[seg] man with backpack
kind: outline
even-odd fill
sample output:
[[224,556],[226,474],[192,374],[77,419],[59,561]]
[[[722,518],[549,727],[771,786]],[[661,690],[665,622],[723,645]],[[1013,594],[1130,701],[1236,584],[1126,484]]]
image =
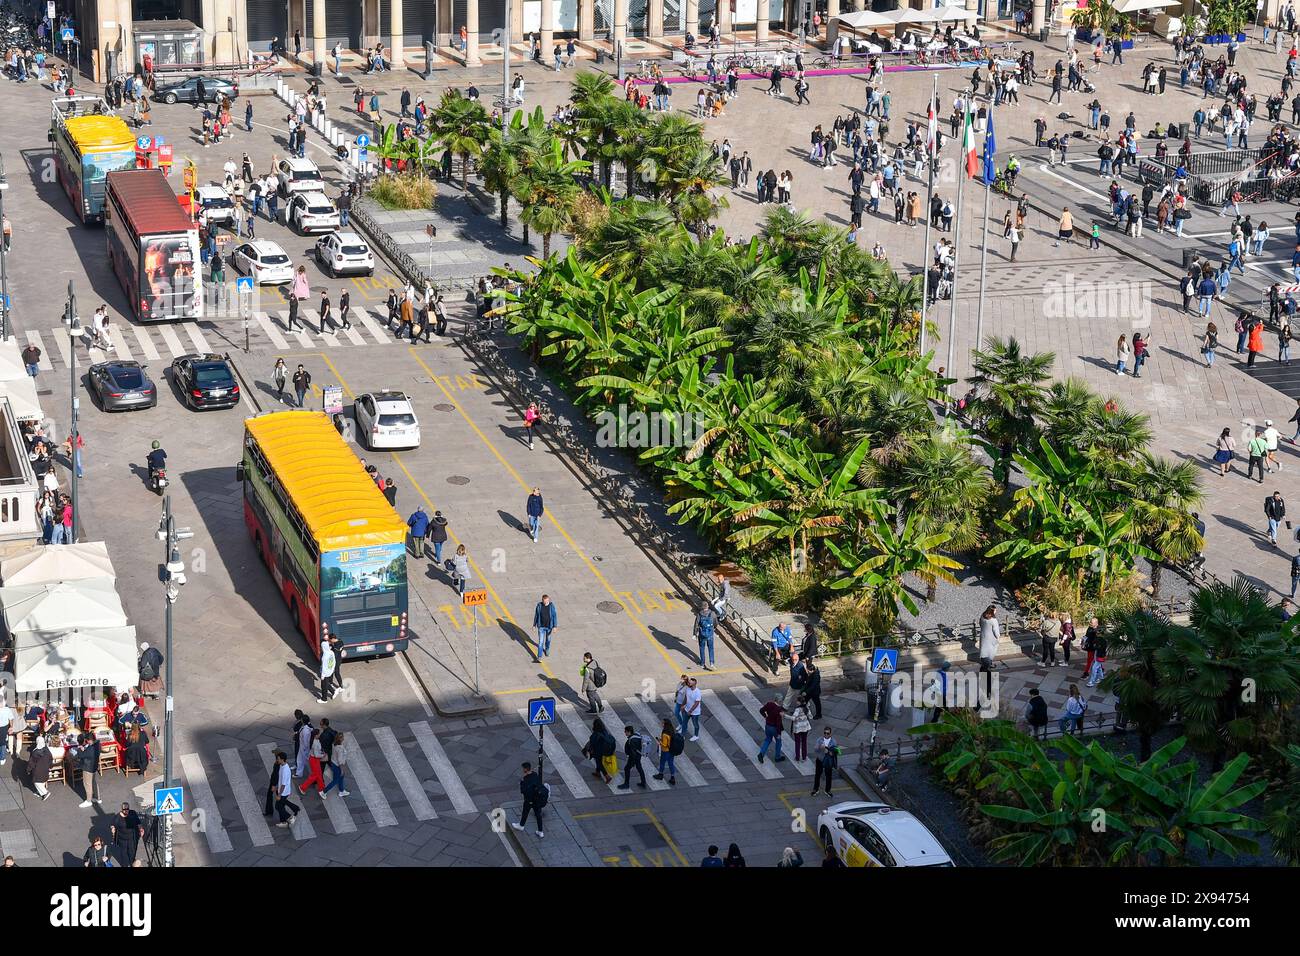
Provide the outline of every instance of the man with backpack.
[[683,735],[673,727],[672,721],[665,717],[662,727],[659,742],[660,753],[657,773],[652,776],[657,780],[663,780],[665,765],[668,770],[668,781],[670,785],[676,785],[675,772],[675,758],[683,753],[685,740]]
[[1030,728],[1032,736],[1036,739],[1045,739],[1048,720],[1048,710],[1046,702],[1039,692],[1037,688],[1031,688],[1030,697],[1024,713],[1025,719]]
[[631,774],[634,768],[640,777],[639,787],[646,788],[647,784],[641,761],[643,753],[643,738],[635,732],[633,726],[627,724],[624,729],[626,739],[624,749],[626,759],[622,784],[617,785],[619,790],[629,790]]
[[522,775],[520,783],[520,790],[523,800],[520,822],[511,824],[517,830],[522,831],[531,811],[534,815],[536,830],[536,835],[539,839],[544,837],[542,811],[549,799],[549,786],[542,782],[538,773],[534,771],[530,762],[523,762],[522,767]]
[[590,651],[583,654],[583,662],[580,669],[581,685],[581,691],[586,697],[589,706],[587,714],[599,714],[603,709],[603,703],[598,689],[605,685],[607,678],[606,673],[594,659]]
[[711,670],[715,664],[714,641],[717,619],[716,612],[711,605],[706,604],[701,607],[697,614],[694,630],[699,649],[699,661],[704,670]]

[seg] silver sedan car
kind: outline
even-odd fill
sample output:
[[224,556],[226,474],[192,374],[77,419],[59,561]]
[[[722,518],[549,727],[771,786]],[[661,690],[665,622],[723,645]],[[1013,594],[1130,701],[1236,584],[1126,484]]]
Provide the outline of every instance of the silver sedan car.
[[87,385],[104,411],[121,411],[151,408],[157,405],[157,392],[154,384],[147,375],[145,367],[134,361],[113,361],[90,366],[87,376]]

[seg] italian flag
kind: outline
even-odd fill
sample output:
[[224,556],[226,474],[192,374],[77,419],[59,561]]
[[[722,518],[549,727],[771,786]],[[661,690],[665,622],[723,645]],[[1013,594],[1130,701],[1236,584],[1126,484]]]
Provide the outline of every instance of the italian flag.
[[963,152],[968,177],[975,177],[979,170],[980,165],[976,150],[973,117],[968,104],[966,103],[964,113]]
[[937,144],[937,118],[935,112],[934,102],[932,97],[927,116],[927,149],[928,153],[931,157],[935,156]]

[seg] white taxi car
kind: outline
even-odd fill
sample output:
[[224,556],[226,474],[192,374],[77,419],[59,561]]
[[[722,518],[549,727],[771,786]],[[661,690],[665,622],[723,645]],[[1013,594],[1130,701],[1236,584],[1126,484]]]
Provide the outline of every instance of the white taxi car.
[[322,188],[324,181],[320,171],[314,162],[304,158],[289,157],[278,160],[276,167],[276,175],[281,196],[286,196],[299,192],[319,192]]
[[910,813],[882,803],[847,802],[829,806],[818,816],[818,833],[823,844],[833,846],[838,857],[849,867],[893,867],[954,866],[953,861],[932,833]]
[[288,256],[277,243],[267,240],[249,240],[237,246],[231,258],[235,270],[242,274],[250,276],[256,285],[278,285],[290,283],[293,279],[293,267]]
[[224,223],[229,223],[233,220],[234,208],[234,203],[231,196],[223,186],[213,183],[199,186],[195,191],[196,199],[200,210],[206,215],[206,219],[209,224]]
[[415,448],[420,445],[420,428],[411,404],[405,394],[399,391],[379,391],[358,395],[355,401],[354,412],[359,442],[369,450]]
[[367,243],[358,235],[352,232],[332,232],[318,239],[315,245],[314,254],[318,264],[330,276],[352,275],[372,276],[375,269],[375,261],[374,256]]
[[338,230],[340,223],[340,215],[334,204],[321,192],[302,192],[293,194],[285,206],[281,207],[280,214],[284,222],[300,234]]

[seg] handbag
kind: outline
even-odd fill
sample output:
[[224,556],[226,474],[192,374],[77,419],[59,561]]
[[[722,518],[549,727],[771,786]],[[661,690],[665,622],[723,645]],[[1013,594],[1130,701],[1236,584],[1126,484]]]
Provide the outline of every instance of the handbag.
[[617,756],[613,754],[605,755],[601,760],[601,764],[602,768],[606,774],[612,777],[618,775],[618,765]]

